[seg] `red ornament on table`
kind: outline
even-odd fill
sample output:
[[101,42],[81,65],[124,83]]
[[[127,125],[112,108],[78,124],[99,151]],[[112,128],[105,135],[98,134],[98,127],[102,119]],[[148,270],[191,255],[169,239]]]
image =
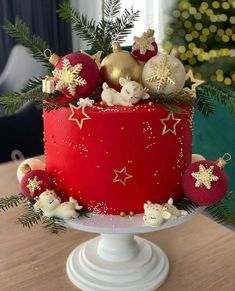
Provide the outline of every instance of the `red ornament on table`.
[[141,37],[134,37],[134,43],[132,47],[132,53],[138,60],[142,62],[146,62],[147,61],[158,53],[158,47],[154,37],[154,30],[150,29],[147,30],[147,31],[143,33]]
[[215,163],[214,161],[202,160],[194,163],[189,166],[184,173],[182,181],[182,187],[185,194],[189,199],[199,205],[203,205],[207,206],[210,205],[215,204],[221,200],[225,196],[228,189],[228,180],[226,174],[222,168],[223,168],[226,162],[223,158],[219,158]]
[[50,57],[49,61],[56,67],[52,72],[54,76],[55,88],[56,90],[61,92],[70,98],[74,99],[78,99],[79,97],[83,97],[87,96],[93,92],[96,88],[99,82],[99,69],[95,61],[89,56],[83,53],[72,53],[60,58],[54,54]]
[[52,189],[52,185],[53,185],[51,176],[45,171],[43,170],[31,170],[30,166],[28,164],[24,164],[22,168],[22,172],[24,172],[24,175],[21,181],[21,190],[25,197],[26,196],[29,200],[33,200],[37,197],[43,192],[48,189]]

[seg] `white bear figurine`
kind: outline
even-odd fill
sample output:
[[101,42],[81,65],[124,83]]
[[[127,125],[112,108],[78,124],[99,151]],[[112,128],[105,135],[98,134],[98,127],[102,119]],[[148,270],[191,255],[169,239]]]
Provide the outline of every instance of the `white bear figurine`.
[[167,203],[166,203],[162,205],[163,209],[162,210],[162,215],[164,219],[168,221],[169,220],[174,220],[181,216],[185,216],[189,213],[188,212],[184,210],[180,210],[176,208],[173,204],[173,200],[174,199],[170,198]]
[[45,192],[41,193],[37,201],[34,205],[35,210],[36,209],[41,209],[46,217],[56,217],[64,219],[77,218],[79,214],[75,211],[84,208],[78,204],[77,200],[76,200],[71,197],[70,197],[68,202],[65,202],[61,203],[61,199],[56,194],[54,190],[46,190]]
[[102,87],[103,89],[101,96],[102,100],[109,106],[119,105],[124,106],[132,106],[136,103],[142,99],[147,99],[151,96],[147,93],[146,92],[142,85],[135,81],[131,81],[120,77],[119,82],[122,87],[121,91],[120,93],[114,89],[109,87],[107,83],[103,83]]
[[162,205],[160,204],[154,204],[149,201],[148,202],[144,204],[144,214],[143,218],[144,222],[150,226],[154,227],[159,226],[164,222],[164,220],[162,216]]

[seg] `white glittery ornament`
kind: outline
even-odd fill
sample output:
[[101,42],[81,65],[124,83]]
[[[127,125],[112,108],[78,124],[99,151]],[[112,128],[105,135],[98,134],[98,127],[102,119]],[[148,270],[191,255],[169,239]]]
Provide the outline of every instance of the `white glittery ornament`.
[[161,93],[168,94],[174,92],[183,88],[185,81],[185,77],[186,73],[183,65],[175,56],[169,55],[158,54],[150,59],[144,66],[142,75],[142,79],[144,84],[151,92],[156,93]]

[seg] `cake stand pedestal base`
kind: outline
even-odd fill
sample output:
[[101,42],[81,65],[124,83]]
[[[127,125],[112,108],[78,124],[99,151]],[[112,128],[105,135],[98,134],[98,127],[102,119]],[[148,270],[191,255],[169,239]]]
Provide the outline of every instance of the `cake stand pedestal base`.
[[67,262],[67,273],[73,284],[82,290],[87,291],[96,291],[105,290],[112,291],[116,290],[125,291],[137,290],[152,291],[161,286],[167,277],[169,270],[169,262],[167,256],[159,247],[144,239],[132,234],[103,234],[82,244],[75,248],[69,256]]

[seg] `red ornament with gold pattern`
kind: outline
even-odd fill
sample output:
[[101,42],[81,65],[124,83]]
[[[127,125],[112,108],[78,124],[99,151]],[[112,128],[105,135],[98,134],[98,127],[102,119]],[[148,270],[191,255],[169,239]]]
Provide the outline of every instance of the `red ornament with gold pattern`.
[[154,30],[150,29],[147,30],[147,31],[143,33],[141,37],[134,36],[134,43],[132,47],[132,53],[138,60],[142,62],[146,62],[147,61],[158,53],[158,47],[154,37]]
[[[199,205],[206,205],[204,206],[215,204],[221,200],[226,194],[228,189],[228,180],[226,174],[223,169],[226,163],[231,157],[228,153],[226,154],[221,158],[216,161],[201,160],[190,165],[186,170],[183,176],[182,183],[183,190],[186,196],[192,201]],[[226,161],[225,159],[227,155],[230,157]]]
[[51,176],[45,171],[43,170],[31,170],[30,166],[28,164],[24,164],[20,169],[24,175],[21,181],[21,190],[25,197],[26,196],[29,200],[33,200],[37,197],[43,192],[47,189],[52,189],[53,184]]
[[49,61],[56,67],[52,72],[54,77],[55,87],[56,90],[61,92],[68,97],[73,99],[77,99],[83,96],[85,97],[92,93],[96,88],[99,82],[99,69],[95,61],[89,55],[82,53],[71,53],[61,58],[54,54],[50,57]]

